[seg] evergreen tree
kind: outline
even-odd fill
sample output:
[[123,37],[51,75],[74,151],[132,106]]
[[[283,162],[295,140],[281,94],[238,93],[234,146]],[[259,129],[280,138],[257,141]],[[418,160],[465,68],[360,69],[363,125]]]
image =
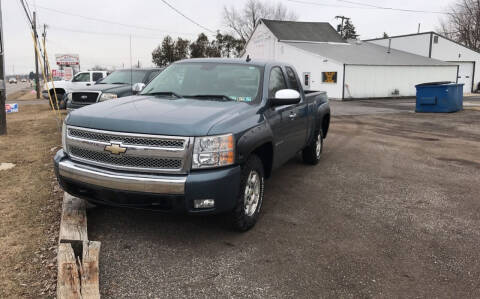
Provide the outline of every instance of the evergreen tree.
[[342,31],[342,38],[347,39],[356,39],[358,36],[356,32],[355,26],[349,21],[351,20],[346,20],[345,24]]

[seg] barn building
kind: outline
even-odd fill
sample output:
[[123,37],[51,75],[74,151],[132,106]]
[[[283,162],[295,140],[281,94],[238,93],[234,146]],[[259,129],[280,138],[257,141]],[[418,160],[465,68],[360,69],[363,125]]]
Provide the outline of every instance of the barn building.
[[257,26],[246,45],[244,57],[248,55],[253,58],[283,61],[293,65],[301,77],[302,83],[305,89],[326,91],[330,98],[340,99],[371,98],[414,96],[416,92],[415,85],[420,83],[438,81],[457,81],[458,65],[387,47],[373,43],[357,41],[345,41],[329,23],[315,22],[274,21],[262,19]]
[[368,42],[374,43],[386,47],[390,44],[391,48],[431,58],[453,63],[459,66],[458,83],[464,83],[464,92],[469,93],[478,90],[480,79],[480,53],[469,48],[435,32],[426,32],[422,33],[397,36],[386,38],[368,40]]

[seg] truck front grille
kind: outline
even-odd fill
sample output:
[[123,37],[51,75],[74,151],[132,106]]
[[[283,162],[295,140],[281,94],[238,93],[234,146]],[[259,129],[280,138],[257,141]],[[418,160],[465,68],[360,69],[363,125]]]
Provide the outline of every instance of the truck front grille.
[[[191,164],[193,137],[188,137],[166,136],[115,132],[68,126],[67,129],[66,144],[67,152],[73,160],[106,168],[128,171],[158,173],[179,173],[183,174],[188,172]],[[116,149],[121,149],[121,152],[111,152],[112,145]]]
[[71,147],[70,150],[71,155],[84,159],[89,160],[95,161],[106,164],[126,167],[145,168],[169,169],[174,170],[179,170],[182,165],[182,161],[179,159],[170,159],[137,157],[127,156],[114,156],[106,152],[100,152],[88,150],[77,147]]
[[107,142],[115,141],[120,142],[124,144],[135,145],[149,146],[158,147],[179,148],[183,148],[185,140],[181,139],[169,139],[147,138],[127,136],[122,136],[110,134],[98,133],[90,131],[80,130],[82,129],[69,128],[69,135],[74,137],[91,140]]
[[96,103],[99,96],[99,92],[73,92],[72,95],[72,101],[76,103]]

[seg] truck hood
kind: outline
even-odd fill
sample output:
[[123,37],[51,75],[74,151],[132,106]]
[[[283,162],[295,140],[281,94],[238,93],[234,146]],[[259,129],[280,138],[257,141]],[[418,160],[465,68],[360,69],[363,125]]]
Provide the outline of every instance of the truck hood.
[[[176,98],[169,98],[154,96],[129,96],[92,105],[71,112],[67,119],[67,125],[103,130],[134,133],[152,134],[178,136],[206,136],[215,124],[234,118],[245,113],[254,113],[255,107],[246,103],[233,101],[229,102],[202,99]],[[223,133],[229,133],[227,127]]]
[[64,80],[60,81],[53,81],[53,85],[52,82],[47,82],[46,87],[47,85],[47,89],[52,89],[54,85],[56,89],[57,88],[60,88],[67,89],[71,83],[72,82]]
[[98,91],[116,93],[122,93],[126,91],[130,91],[131,89],[132,88],[130,84],[95,84],[93,85],[88,87],[84,87],[80,90],[83,91]]

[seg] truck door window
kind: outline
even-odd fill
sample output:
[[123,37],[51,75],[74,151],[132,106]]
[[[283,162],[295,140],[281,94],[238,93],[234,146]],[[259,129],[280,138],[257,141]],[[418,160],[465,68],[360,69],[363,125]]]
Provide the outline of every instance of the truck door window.
[[150,72],[147,79],[145,83],[148,83],[154,79],[160,72],[160,70],[156,71],[154,71]]
[[275,94],[278,90],[287,89],[287,85],[282,71],[280,67],[275,67],[271,69],[269,82],[268,97],[270,98],[274,98]]
[[90,73],[79,73],[73,78],[72,82],[90,82]]
[[93,81],[95,82],[103,78],[103,74],[99,72],[94,72],[93,75]]
[[288,67],[286,67],[286,72],[289,84],[291,89],[298,90],[296,91],[300,92],[299,85],[297,79],[295,75],[295,73],[292,68]]

